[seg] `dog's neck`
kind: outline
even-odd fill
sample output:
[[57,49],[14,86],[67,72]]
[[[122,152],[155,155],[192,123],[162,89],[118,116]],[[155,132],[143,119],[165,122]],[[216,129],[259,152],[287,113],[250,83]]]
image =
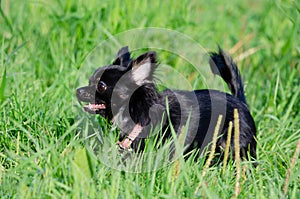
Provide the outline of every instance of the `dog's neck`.
[[161,97],[153,83],[148,83],[150,84],[145,84],[137,89],[133,94],[130,99],[129,105],[129,109],[130,115],[135,123],[139,123],[142,126],[148,125],[151,121],[149,112],[152,106],[158,103]]

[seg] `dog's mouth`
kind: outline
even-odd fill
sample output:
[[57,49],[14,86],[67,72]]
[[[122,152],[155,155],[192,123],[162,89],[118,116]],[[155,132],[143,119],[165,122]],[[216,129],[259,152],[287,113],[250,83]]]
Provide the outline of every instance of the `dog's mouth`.
[[106,104],[102,103],[96,104],[92,104],[88,103],[90,104],[84,105],[84,110],[90,113],[95,114],[103,114],[103,113],[106,109]]

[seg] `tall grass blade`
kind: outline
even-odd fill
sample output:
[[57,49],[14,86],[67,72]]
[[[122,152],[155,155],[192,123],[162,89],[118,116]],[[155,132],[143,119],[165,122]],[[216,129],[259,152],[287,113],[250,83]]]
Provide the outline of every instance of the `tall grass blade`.
[[2,77],[0,88],[0,102],[4,101],[5,99],[4,93],[6,85],[7,78],[6,75],[6,67],[4,67],[4,71]]

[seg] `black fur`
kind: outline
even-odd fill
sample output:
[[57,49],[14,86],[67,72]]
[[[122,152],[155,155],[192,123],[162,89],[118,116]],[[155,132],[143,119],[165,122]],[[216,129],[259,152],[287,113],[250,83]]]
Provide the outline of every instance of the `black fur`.
[[[225,145],[229,122],[234,120],[233,115],[233,110],[238,108],[240,123],[240,139],[241,155],[247,157],[246,152],[248,151],[251,157],[256,158],[256,127],[247,105],[244,93],[242,81],[237,67],[230,57],[220,49],[218,53],[211,53],[210,64],[213,73],[222,77],[229,87],[232,95],[215,90],[198,90],[192,91],[166,90],[162,92],[158,92],[153,81],[153,73],[158,66],[156,52],[148,52],[135,59],[130,59],[130,54],[126,46],[118,51],[117,57],[113,64],[97,69],[90,79],[88,86],[77,89],[77,100],[99,105],[85,106],[85,110],[91,113],[99,114],[108,119],[113,121],[118,124],[121,130],[120,140],[133,129],[134,125],[139,123],[143,128],[143,134],[134,140],[131,147],[136,150],[140,144],[141,149],[143,149],[143,140],[148,137],[151,128],[160,124],[161,120],[165,120],[162,132],[163,140],[171,136],[170,126],[171,124],[176,132],[180,133],[182,127],[188,124],[188,133],[185,139],[186,153],[194,149],[203,149],[211,140],[213,132],[216,126],[218,115],[223,115],[220,136],[217,143],[218,146],[217,151],[222,153],[222,149]],[[169,118],[164,118],[167,114],[167,105],[169,112]],[[234,153],[233,141],[231,143],[231,149]],[[191,122],[186,124],[189,117]]]

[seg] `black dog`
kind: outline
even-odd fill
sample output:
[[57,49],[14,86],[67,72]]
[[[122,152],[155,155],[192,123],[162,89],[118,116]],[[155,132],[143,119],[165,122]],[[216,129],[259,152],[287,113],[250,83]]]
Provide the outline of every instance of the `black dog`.
[[[195,149],[202,149],[211,142],[212,135],[217,123],[218,116],[223,115],[220,130],[220,136],[217,143],[217,151],[221,153],[226,143],[229,122],[234,120],[233,114],[234,109],[238,109],[239,114],[240,150],[242,156],[247,157],[247,151],[253,159],[256,157],[256,127],[247,105],[243,88],[243,84],[237,66],[233,63],[232,59],[228,56],[220,48],[218,53],[210,53],[210,64],[212,72],[222,77],[229,87],[232,95],[215,90],[198,90],[192,91],[166,90],[159,93],[154,83],[154,77],[153,73],[158,66],[157,61],[157,56],[155,52],[148,52],[141,55],[137,59],[132,59],[127,46],[120,49],[114,62],[110,65],[102,67],[96,70],[89,80],[89,86],[78,88],[76,93],[78,100],[89,104],[84,106],[85,111],[95,114],[99,114],[117,124],[121,128],[121,133],[118,145],[125,149],[143,150],[145,140],[153,130],[155,126],[161,126],[162,130],[160,136],[163,141],[172,137],[171,129],[179,135],[183,126],[189,127],[184,142],[185,154]],[[233,156],[234,154],[233,140],[230,145]]]

